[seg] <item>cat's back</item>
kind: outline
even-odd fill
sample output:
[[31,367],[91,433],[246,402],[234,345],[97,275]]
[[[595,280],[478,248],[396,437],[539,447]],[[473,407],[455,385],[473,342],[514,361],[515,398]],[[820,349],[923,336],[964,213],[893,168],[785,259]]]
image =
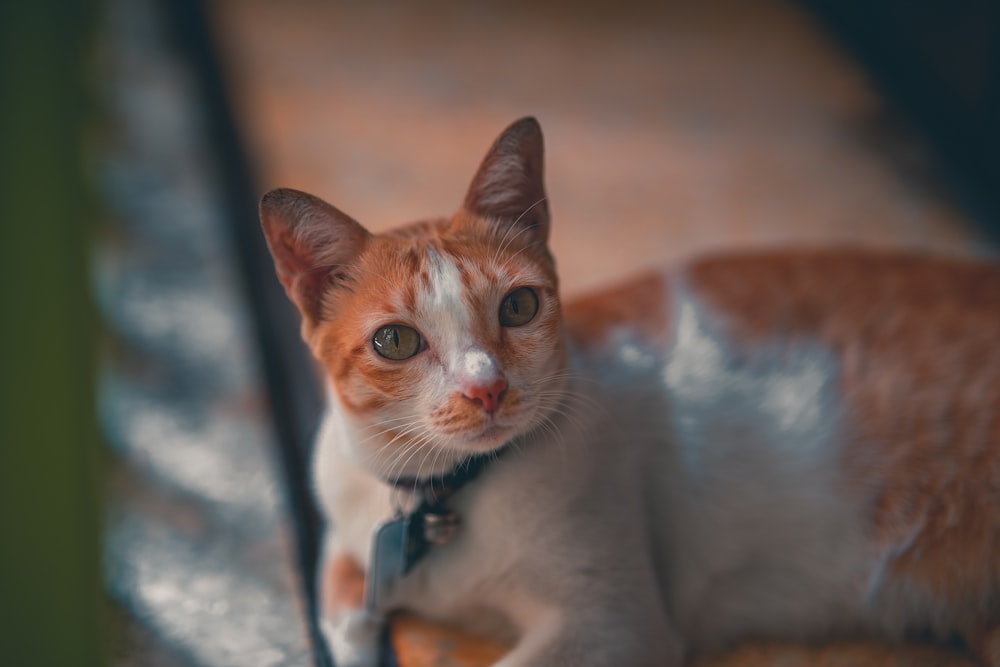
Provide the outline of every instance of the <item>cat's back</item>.
[[644,275],[628,283],[566,305],[567,332],[576,345],[594,355],[618,355],[623,341],[660,352],[660,363],[675,359],[694,327],[702,339],[721,350],[730,365],[772,360],[773,365],[811,353],[824,358],[833,386],[853,422],[859,445],[869,448],[865,461],[879,453],[898,475],[920,474],[927,456],[945,446],[967,481],[977,479],[1000,480],[1000,264],[884,251],[840,250],[797,251],[789,250],[726,255],[699,260],[685,266]]
[[[1000,477],[1000,265],[915,255],[853,251],[804,253],[788,252],[713,259],[694,264],[681,274],[685,291],[735,353],[761,346],[816,346],[831,358],[831,379],[850,419],[854,448],[845,450],[845,463],[857,479],[868,479],[879,495],[880,524],[906,524],[904,514],[940,498],[950,484],[967,487],[980,481],[997,491]],[[893,487],[905,486],[922,490],[894,500]],[[1000,505],[993,504],[994,519],[1000,527]]]
[[[702,426],[732,418],[722,409],[757,413],[759,423],[798,425],[799,430],[778,431],[775,440],[809,440],[833,434],[822,465],[834,468],[833,486],[861,510],[858,531],[881,561],[866,584],[888,596],[919,594],[920,604],[943,605],[964,613],[998,613],[1000,578],[1000,266],[981,262],[872,251],[775,251],[710,258],[644,278],[566,306],[567,330],[578,345],[594,354],[616,354],[624,340],[641,341],[661,359],[663,381],[681,400],[675,411],[702,409]],[[790,457],[812,456],[803,447],[768,464],[771,469]],[[729,403],[705,397],[705,392],[727,393]]]
[[588,347],[607,343],[617,331],[627,329],[650,342],[670,343],[678,291],[711,311],[732,337],[745,342],[774,338],[816,338],[838,349],[850,344],[884,344],[886,340],[919,346],[935,342],[927,337],[970,337],[966,356],[988,354],[991,333],[995,341],[1000,319],[1000,264],[903,253],[856,250],[791,250],[722,255],[659,271],[649,271],[625,283],[569,301],[564,308],[569,337]]
[[728,322],[732,335],[746,339],[779,336],[812,336],[838,349],[858,340],[883,345],[889,338],[901,345],[935,343],[937,337],[967,340],[973,347],[967,349],[968,354],[986,354],[982,343],[1000,327],[1000,264],[902,253],[854,250],[828,251],[782,251],[717,257],[696,262],[683,269],[680,275],[689,291]]

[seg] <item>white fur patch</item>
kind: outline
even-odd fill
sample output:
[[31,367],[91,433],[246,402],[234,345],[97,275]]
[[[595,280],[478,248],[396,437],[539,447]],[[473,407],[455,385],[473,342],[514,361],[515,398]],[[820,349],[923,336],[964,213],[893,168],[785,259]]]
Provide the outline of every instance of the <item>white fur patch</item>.
[[474,348],[465,352],[462,356],[462,361],[460,369],[463,378],[470,381],[484,381],[489,380],[497,376],[498,370],[495,362],[488,353],[478,348]]
[[453,259],[442,255],[432,249],[428,249],[427,253],[430,266],[429,274],[431,287],[427,294],[427,308],[435,311],[446,310],[462,318],[463,322],[468,322],[468,312],[465,307],[464,294],[465,290],[459,269]]
[[866,588],[870,560],[858,506],[845,495],[836,456],[843,433],[834,359],[816,343],[775,341],[764,345],[740,344],[738,355],[711,312],[690,295],[680,294],[677,298],[675,347],[663,375],[675,421],[674,469],[668,476],[667,502],[670,530],[672,605],[683,634],[696,645],[711,645],[719,639],[754,635],[781,636],[794,626],[796,637],[814,637],[869,620],[859,606]]
[[[834,400],[826,393],[835,362],[817,346],[799,342],[792,350],[776,345],[772,348],[761,348],[749,353],[748,359],[737,362],[719,335],[711,331],[705,316],[691,299],[680,301],[677,318],[674,353],[663,374],[665,383],[680,405],[687,406],[708,401],[724,416],[727,403],[740,406],[785,449],[816,445],[817,435],[831,435],[831,415],[824,411]],[[689,426],[693,419],[700,418],[699,411],[680,409],[678,419]]]
[[424,294],[419,306],[423,320],[433,327],[433,331],[424,331],[431,338],[430,342],[446,362],[455,360],[446,358],[461,344],[461,336],[470,329],[473,315],[470,311],[460,270],[453,259],[428,249],[430,289]]
[[459,379],[474,381],[495,378],[499,371],[493,358],[469,337],[473,319],[484,315],[471,311],[464,284],[455,259],[429,251],[431,288],[428,292],[422,305],[423,318],[430,330],[425,332],[446,369],[445,382],[452,382]]

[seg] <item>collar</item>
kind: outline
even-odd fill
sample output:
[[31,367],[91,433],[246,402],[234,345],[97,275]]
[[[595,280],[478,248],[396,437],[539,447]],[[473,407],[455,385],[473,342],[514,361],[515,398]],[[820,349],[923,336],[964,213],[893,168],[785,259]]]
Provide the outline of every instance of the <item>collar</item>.
[[471,456],[459,463],[450,472],[428,478],[404,477],[387,480],[389,486],[418,494],[423,498],[416,510],[395,519],[404,523],[405,541],[402,574],[409,572],[433,547],[446,544],[452,540],[460,527],[460,517],[446,507],[447,502],[463,487],[478,477],[486,467],[497,460],[509,450],[509,444],[490,453]]
[[488,465],[497,460],[506,453],[510,445],[504,445],[500,449],[484,454],[473,455],[464,459],[448,472],[425,478],[413,476],[393,478],[385,481],[393,488],[410,492],[423,498],[422,505],[443,508],[447,501],[468,483],[476,479]]

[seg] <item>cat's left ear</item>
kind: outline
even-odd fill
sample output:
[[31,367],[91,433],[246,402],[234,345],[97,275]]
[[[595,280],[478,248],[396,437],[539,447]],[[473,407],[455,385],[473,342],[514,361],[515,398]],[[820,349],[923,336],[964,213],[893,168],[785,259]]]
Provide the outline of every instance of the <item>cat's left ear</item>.
[[538,121],[532,117],[525,117],[513,123],[500,135],[486,155],[470,185],[463,206],[468,212],[504,224],[515,224],[531,232],[536,240],[544,244],[549,236],[550,218],[543,178],[544,150],[542,133]]
[[324,312],[324,298],[328,290],[343,280],[346,268],[353,263],[372,236],[354,219],[319,198],[300,191],[283,188],[268,192],[260,201],[260,219],[279,279],[303,316],[304,332],[308,334],[328,314]]

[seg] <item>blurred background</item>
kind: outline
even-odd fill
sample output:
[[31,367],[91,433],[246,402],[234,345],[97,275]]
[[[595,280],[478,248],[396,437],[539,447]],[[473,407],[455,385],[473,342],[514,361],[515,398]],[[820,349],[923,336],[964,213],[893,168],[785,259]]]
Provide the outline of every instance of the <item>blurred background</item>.
[[269,188],[285,186],[313,192],[375,229],[456,209],[476,166],[496,134],[521,115],[536,115],[545,130],[554,248],[569,296],[648,267],[722,249],[797,244],[897,247],[973,257],[997,257],[1000,170],[1000,6],[991,0],[835,2],[778,0],[682,2],[334,2],[315,0],[10,0],[0,6],[0,193],[0,518],[0,663],[16,665],[323,665],[309,621],[316,526],[303,471],[321,396],[257,230],[256,201]]
[[[491,139],[513,119],[532,113],[540,119],[547,139],[547,182],[555,219],[553,243],[568,290],[585,289],[641,267],[721,248],[781,243],[850,243],[932,248],[963,253],[979,246],[979,230],[951,199],[923,140],[879,92],[878,82],[845,50],[811,6],[779,1],[642,2],[386,3],[360,5],[317,2],[274,3],[239,0],[211,4],[235,116],[245,139],[257,184],[286,185],[319,194],[369,226],[383,228],[414,217],[453,211]],[[998,15],[963,16],[959,6],[941,3],[937,14],[922,18],[938,42],[955,41],[959,52],[951,57],[919,35],[909,37],[939,62],[942,89],[925,93],[959,100],[995,35]],[[914,3],[898,3],[899,19],[916,25]],[[877,35],[887,52],[905,48],[885,32]],[[875,2],[871,10],[853,18],[871,31]],[[978,47],[972,41],[991,21],[994,27]]]

